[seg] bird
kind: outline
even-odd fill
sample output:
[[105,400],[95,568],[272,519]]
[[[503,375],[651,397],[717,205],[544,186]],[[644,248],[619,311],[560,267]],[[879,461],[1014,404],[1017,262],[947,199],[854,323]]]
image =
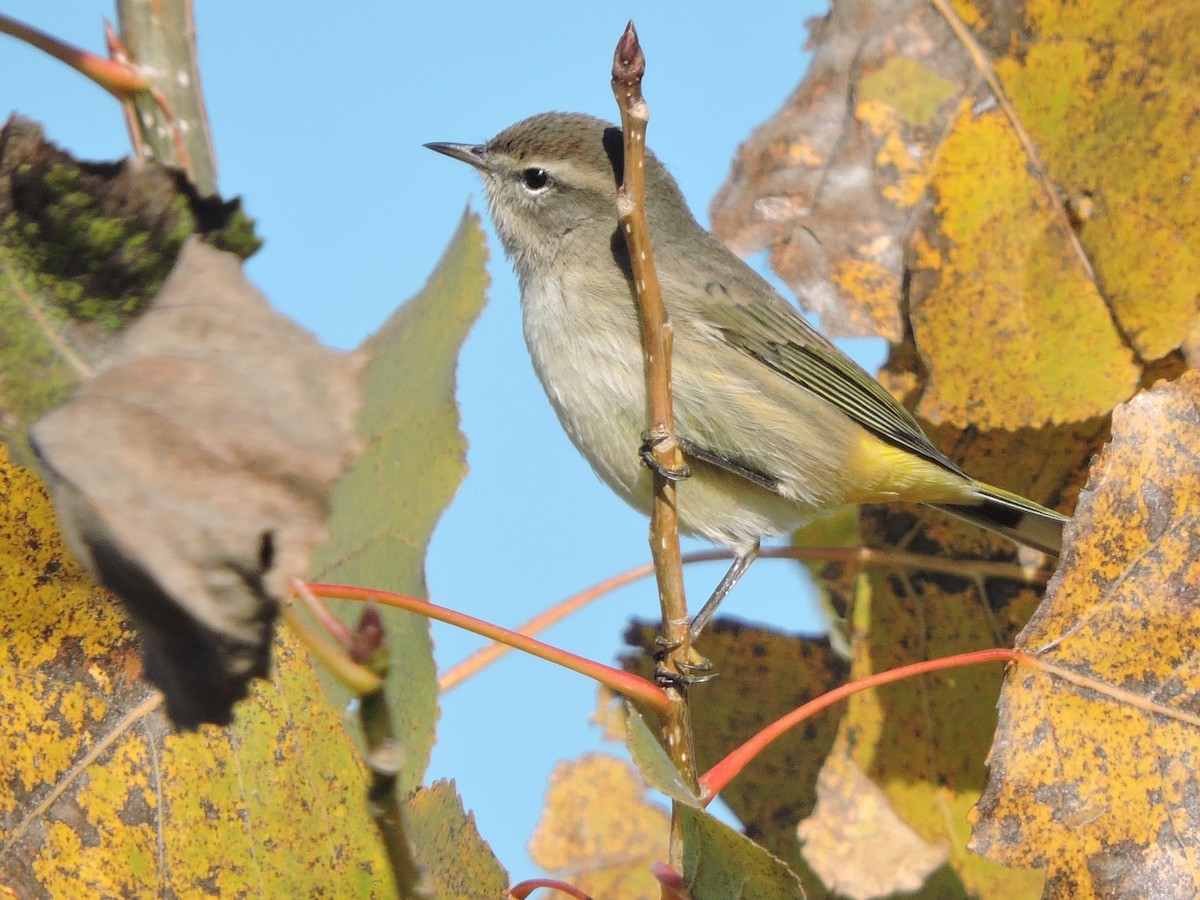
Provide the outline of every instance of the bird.
[[[645,156],[645,209],[663,302],[673,331],[672,376],[675,428],[689,475],[676,484],[679,530],[729,548],[734,562],[690,626],[693,640],[758,554],[762,539],[792,532],[824,511],[849,504],[905,501],[933,506],[1046,554],[1059,555],[1066,517],[1020,496],[973,479],[933,445],[913,416],[884,387],[819,332],[763,278],[698,223],[666,167],[647,149]],[[525,341],[537,376],[568,437],[604,483],[634,508],[650,513],[653,479],[641,452],[648,408],[637,300],[626,244],[618,225],[617,195],[624,173],[622,129],[590,114],[552,112],[532,116],[506,128],[484,144],[433,142],[425,147],[473,166],[480,174],[495,231],[518,276]]]

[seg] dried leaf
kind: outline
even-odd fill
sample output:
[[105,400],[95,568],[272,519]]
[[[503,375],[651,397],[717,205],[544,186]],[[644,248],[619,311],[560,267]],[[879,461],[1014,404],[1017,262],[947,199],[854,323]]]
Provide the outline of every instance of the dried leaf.
[[730,178],[712,204],[713,231],[743,254],[771,246],[771,265],[809,309],[820,314],[823,331],[832,336],[880,335],[896,342],[905,332],[899,302],[914,208],[927,187],[930,166],[960,96],[978,78],[964,54],[944,51],[953,41],[944,19],[928,4],[917,0],[845,0],[833,4],[828,17],[811,22],[813,57],[804,81],[772,120],[760,127],[739,150]]
[[0,331],[5,339],[0,342],[0,438],[8,443],[17,460],[27,464],[26,431],[34,421],[62,403],[73,388],[106,353],[118,329],[142,314],[172,268],[183,242],[192,233],[203,234],[212,244],[248,257],[259,245],[237,203],[200,197],[180,173],[151,162],[80,163],[44,139],[40,126],[14,115],[0,130]]
[[1193,764],[1200,753],[1200,676],[1195,651],[1200,642],[1200,541],[1196,510],[1200,507],[1200,375],[1190,371],[1178,381],[1147,391],[1114,412],[1112,445],[1100,456],[1068,532],[1066,552],[1044,603],[1017,642],[1053,670],[1018,663],[1010,673],[1002,698],[1000,724],[989,760],[989,784],[974,813],[973,848],[1011,865],[1048,867],[1048,896],[1189,897],[1200,891],[1200,787]]
[[659,885],[649,869],[652,863],[667,859],[669,828],[668,813],[645,800],[645,785],[632,765],[608,756],[593,754],[557,766],[551,777],[545,807],[529,846],[530,855],[539,866],[593,896],[656,900],[661,896]]
[[307,573],[311,549],[324,538],[329,491],[356,447],[351,420],[357,403],[357,359],[320,347],[310,335],[275,312],[243,276],[237,258],[192,240],[185,246],[174,272],[145,314],[125,332],[95,374],[68,403],[33,426],[32,440],[49,470],[61,522],[72,547],[101,581],[122,597],[143,634],[147,676],[166,693],[170,717],[181,727],[230,721],[232,703],[245,694],[248,679],[265,676],[276,606],[290,593],[290,579]]
[[798,836],[803,843],[803,856],[827,886],[839,894],[860,900],[921,889],[929,875],[947,860],[946,846],[926,841],[895,814],[883,792],[855,765],[844,757],[834,754],[826,760],[817,783],[817,803],[812,815],[799,824]]
[[589,718],[589,724],[598,726],[602,739],[617,742],[626,740],[627,722],[626,700],[622,696],[606,686],[601,685],[597,689],[597,704]]
[[[983,761],[995,724],[994,702],[1003,675],[1000,667],[977,667],[935,674],[855,695],[848,699],[831,756],[843,756],[878,786],[896,814],[927,843],[947,847],[950,873],[960,889],[980,897],[1008,900],[1039,895],[1041,874],[1016,872],[965,851],[969,833],[965,817],[984,786],[985,772]],[[973,577],[972,561],[963,560],[959,574],[923,572],[917,566],[875,567],[860,574],[848,614],[853,652],[852,679],[922,660],[1009,644],[1037,603],[1039,592],[1006,577]],[[888,522],[899,525],[902,517],[892,513]]]

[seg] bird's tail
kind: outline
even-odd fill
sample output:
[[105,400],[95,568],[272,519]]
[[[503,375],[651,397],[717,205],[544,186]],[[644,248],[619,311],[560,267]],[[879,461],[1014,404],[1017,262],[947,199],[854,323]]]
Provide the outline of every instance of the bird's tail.
[[1069,520],[1065,516],[1004,490],[976,482],[975,489],[977,502],[969,504],[930,504],[938,509],[997,533],[1036,550],[1058,556],[1061,550],[1063,525]]

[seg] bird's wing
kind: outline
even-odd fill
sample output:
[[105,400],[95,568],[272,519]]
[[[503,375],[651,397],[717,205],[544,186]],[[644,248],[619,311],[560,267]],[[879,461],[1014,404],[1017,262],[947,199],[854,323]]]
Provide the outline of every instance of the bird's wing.
[[772,370],[834,406],[884,441],[914,453],[965,477],[962,470],[932,445],[910,413],[867,373],[824,338],[795,312],[763,304],[730,304],[707,305],[703,314],[719,331],[729,345],[757,359]]

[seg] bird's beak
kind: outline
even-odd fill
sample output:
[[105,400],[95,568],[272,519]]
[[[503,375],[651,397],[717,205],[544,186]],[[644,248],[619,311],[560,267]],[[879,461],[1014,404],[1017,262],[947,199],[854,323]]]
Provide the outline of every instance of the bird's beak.
[[486,147],[482,145],[473,145],[453,143],[443,143],[435,142],[423,144],[425,147],[432,150],[467,163],[480,170],[486,170]]

